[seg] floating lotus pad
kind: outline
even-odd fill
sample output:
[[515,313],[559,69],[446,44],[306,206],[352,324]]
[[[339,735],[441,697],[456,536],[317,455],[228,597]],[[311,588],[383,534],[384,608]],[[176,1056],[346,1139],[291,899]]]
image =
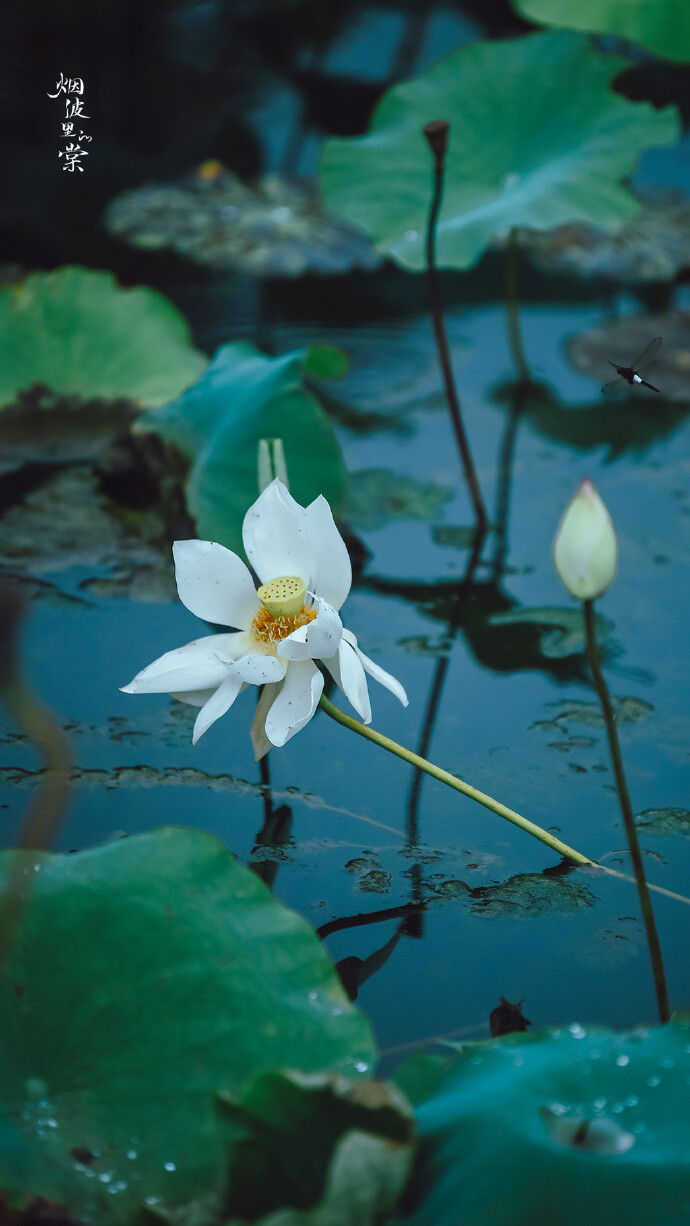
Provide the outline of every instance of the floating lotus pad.
[[111,273],[70,266],[48,273],[32,273],[21,283],[0,288],[0,405],[6,405],[35,384],[45,384],[54,393],[92,399],[127,399],[143,407],[159,406],[179,394],[200,376],[209,360],[192,346],[189,326],[173,305],[159,293],[147,288],[120,289]]
[[495,236],[516,225],[542,229],[577,220],[610,227],[633,216],[640,208],[620,180],[633,172],[640,153],[649,146],[672,144],[680,134],[677,115],[672,106],[659,111],[647,103],[633,103],[612,92],[610,83],[628,63],[623,58],[599,56],[581,35],[556,30],[509,41],[474,42],[458,48],[421,77],[395,86],[385,94],[374,113],[370,130],[364,137],[328,140],[322,157],[320,183],[327,206],[366,230],[378,250],[412,271],[425,267],[424,245],[432,182],[432,158],[420,131],[426,122],[441,118],[451,123],[444,193],[437,233],[437,259],[439,266],[465,268],[473,265]]
[[674,61],[690,60],[690,8],[685,0],[579,0],[576,5],[570,0],[513,0],[514,7],[523,16],[535,22],[593,33],[613,35],[639,43],[659,55]]
[[638,814],[635,819],[640,830],[645,834],[660,834],[664,835],[673,834],[687,836],[690,832],[690,811],[676,807],[656,809],[647,809]]
[[105,226],[113,235],[136,247],[149,249],[172,248],[195,262],[220,269],[233,268],[260,276],[295,277],[309,272],[335,273],[374,268],[380,262],[363,233],[325,212],[314,187],[306,181],[292,181],[275,174],[267,175],[251,189],[217,163],[207,163],[177,184],[160,184],[138,188],[118,196],[106,209]]
[[489,1223],[493,1226],[532,1226],[547,1219],[558,1226],[611,1226],[611,1221],[636,1226],[685,1221],[690,1197],[690,1115],[687,1110],[690,1069],[690,1017],[674,1018],[667,1026],[617,1034],[607,1029],[581,1026],[464,1045],[443,1071],[436,1057],[426,1071],[424,1057],[416,1057],[399,1069],[396,1081],[418,1103],[416,1112],[422,1145],[415,1210],[405,1220],[407,1226],[455,1226],[459,1223]]
[[[12,1151],[0,1153],[0,1189],[45,1196],[65,1204],[77,1217],[102,1223],[129,1218],[148,1196],[174,1203],[209,1192],[217,1181],[224,1157],[212,1103],[217,1090],[240,1093],[253,1074],[278,1066],[357,1077],[370,1069],[375,1053],[369,1024],[348,1001],[325,951],[305,921],[276,902],[262,883],[213,837],[198,831],[167,828],[72,855],[39,854],[21,938],[13,949],[0,986],[0,1124],[21,1138],[19,1165]],[[35,856],[19,852],[32,870]],[[4,872],[12,853],[2,854]]]
[[682,270],[690,267],[690,199],[680,192],[657,194],[636,192],[636,196],[642,204],[641,210],[614,233],[583,223],[571,223],[545,231],[520,230],[520,241],[538,266],[548,271],[570,272],[582,277],[595,276],[625,284],[673,281]]

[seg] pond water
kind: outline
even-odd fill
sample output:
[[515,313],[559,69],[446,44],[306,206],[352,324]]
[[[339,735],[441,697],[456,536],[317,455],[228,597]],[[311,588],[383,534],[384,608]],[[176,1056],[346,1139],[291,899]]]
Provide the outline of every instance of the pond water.
[[[331,395],[334,426],[350,475],[379,469],[418,486],[386,485],[380,475],[356,482],[349,525],[361,564],[343,615],[364,651],[403,683],[410,699],[407,709],[372,683],[373,726],[510,806],[593,858],[631,872],[602,722],[582,654],[559,655],[558,613],[500,624],[491,617],[527,610],[576,610],[551,566],[551,541],[563,509],[582,476],[591,476],[611,512],[621,547],[618,579],[597,608],[610,623],[603,665],[619,711],[622,750],[650,882],[688,894],[690,855],[687,593],[690,550],[690,424],[679,407],[674,428],[660,426],[665,411],[652,397],[639,400],[649,417],[644,439],[616,445],[599,381],[576,374],[564,355],[565,338],[600,325],[605,308],[602,286],[522,272],[524,344],[534,377],[553,388],[559,408],[516,415],[495,390],[515,377],[506,337],[499,256],[490,256],[471,274],[444,277],[452,357],[472,448],[491,515],[504,525],[503,549],[490,537],[472,583],[463,587],[471,515],[441,389],[423,278],[389,270],[258,286],[250,279],[160,263],[158,284],[187,315],[202,348],[238,337],[257,340],[278,354],[319,339],[341,345],[350,354],[350,374]],[[123,559],[121,538],[106,545],[86,532],[75,548],[45,547],[23,568],[41,578],[24,636],[26,668],[37,690],[70,732],[77,777],[72,807],[56,841],[60,849],[78,848],[171,823],[208,829],[272,882],[277,897],[322,929],[333,960],[373,958],[357,999],[372,1020],[387,1072],[408,1049],[435,1036],[484,1036],[499,995],[519,1002],[534,1026],[577,1020],[623,1026],[656,1018],[653,987],[635,887],[585,871],[555,872],[558,857],[499,818],[411,769],[328,719],[322,712],[260,771],[248,735],[254,700],[249,693],[192,748],[194,710],[163,696],[132,697],[117,690],[157,655],[200,635],[199,622],[169,594],[170,563],[160,563],[159,601],[111,581]],[[688,906],[657,894],[655,908],[673,1009],[689,1007]],[[0,793],[9,843],[36,783],[34,752],[13,729],[0,742]],[[23,501],[6,491],[4,561],[12,557],[14,535],[45,531],[49,513],[21,521],[49,483],[66,477],[41,479]],[[641,310],[639,300],[621,294],[616,305],[624,315]],[[271,807],[279,841],[259,834]],[[575,429],[569,424],[586,405],[593,410]],[[423,902],[414,920],[403,909]],[[71,477],[89,480],[83,465]]]

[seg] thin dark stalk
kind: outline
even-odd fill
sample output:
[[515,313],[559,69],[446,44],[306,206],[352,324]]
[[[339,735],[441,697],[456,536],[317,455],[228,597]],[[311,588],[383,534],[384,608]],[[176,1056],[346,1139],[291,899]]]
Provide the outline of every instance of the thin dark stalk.
[[524,350],[521,332],[519,312],[518,285],[518,270],[519,246],[516,229],[512,227],[509,234],[506,252],[506,311],[508,334],[511,353],[520,380],[526,383],[531,381],[531,376]]
[[612,702],[602,671],[597,641],[593,600],[585,600],[584,607],[588,658],[604,719],[619,800],[631,856],[647,938],[655,986],[659,1016],[662,1024],[670,1019],[669,1003],[661,950],[639,844],[623,765]]
[[482,536],[486,534],[489,522],[462,419],[460,405],[453,374],[443,312],[438,273],[435,256],[437,223],[442,201],[449,124],[445,121],[433,121],[422,129],[434,156],[434,189],[428,220],[426,240],[426,256],[430,304],[434,331],[445,390],[465,478],[473,504],[478,532]]

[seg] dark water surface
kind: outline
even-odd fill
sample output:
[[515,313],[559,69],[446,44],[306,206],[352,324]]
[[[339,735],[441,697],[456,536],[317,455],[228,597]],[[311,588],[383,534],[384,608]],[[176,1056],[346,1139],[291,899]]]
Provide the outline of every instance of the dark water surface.
[[[525,1012],[535,1025],[574,1019],[623,1025],[654,1017],[652,986],[634,887],[582,871],[546,877],[558,858],[507,823],[428,778],[422,785],[416,822],[410,823],[411,768],[319,715],[269,762],[272,800],[292,810],[290,840],[276,849],[255,847],[265,804],[248,734],[254,704],[250,692],[192,748],[193,710],[162,696],[128,696],[116,688],[157,655],[199,635],[201,626],[183,606],[97,596],[80,586],[94,571],[78,565],[42,576],[89,603],[36,600],[26,638],[28,666],[36,687],[70,727],[82,781],[58,845],[67,850],[170,822],[210,829],[241,857],[275,865],[275,894],[318,925],[427,899],[420,936],[403,935],[388,960],[360,989],[358,1000],[371,1017],[383,1052],[448,1032],[483,1034],[498,995],[525,1000]],[[342,614],[366,651],[404,683],[411,701],[407,709],[371,682],[374,726],[408,746],[417,748],[440,659],[447,662],[428,755],[593,857],[630,871],[603,731],[581,656],[551,659],[537,649],[541,632],[487,624],[487,610],[514,607],[573,607],[550,564],[551,541],[563,507],[582,475],[592,476],[611,511],[620,539],[620,574],[599,609],[614,624],[605,655],[611,693],[627,702],[620,734],[635,812],[685,808],[689,765],[687,583],[690,522],[688,424],[640,455],[607,463],[603,447],[583,453],[552,442],[522,419],[515,439],[504,573],[495,584],[481,567],[470,595],[452,603],[468,553],[433,540],[441,526],[467,525],[469,512],[445,412],[436,388],[427,320],[382,325],[376,366],[349,376],[354,395],[387,415],[386,386],[412,381],[404,436],[386,430],[362,437],[338,428],[349,471],[380,467],[453,492],[432,520],[404,520],[357,533],[370,555]],[[492,401],[491,389],[511,374],[501,307],[452,312],[449,324],[467,423],[490,506],[496,491],[496,460],[509,415]],[[593,401],[598,389],[566,369],[559,352],[562,337],[597,322],[600,309],[594,304],[574,310],[530,306],[523,311],[525,343],[535,365],[573,404]],[[689,893],[690,818],[655,819],[672,832],[641,831],[649,878],[668,888]],[[660,898],[655,903],[673,1007],[689,1005],[688,911],[682,903]],[[9,733],[2,744],[2,797],[10,831],[29,799],[34,761],[30,749]],[[396,918],[336,932],[327,939],[333,958],[368,957],[395,933]],[[333,332],[314,323],[303,336],[330,338]]]

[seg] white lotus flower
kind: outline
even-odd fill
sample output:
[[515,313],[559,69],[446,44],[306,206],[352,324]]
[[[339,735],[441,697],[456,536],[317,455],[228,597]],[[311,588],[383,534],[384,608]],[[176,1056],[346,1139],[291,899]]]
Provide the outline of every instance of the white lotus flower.
[[264,686],[250,732],[257,760],[273,746],[282,746],[313,718],[324,686],[324,675],[313,661],[323,662],[364,723],[371,721],[366,672],[408,705],[403,686],[360,651],[354,634],[343,628],[338,612],[350,590],[352,576],[348,553],[335,525],[329,505],[321,495],[305,509],[295,501],[278,478],[267,487],[246,514],[243,525],[243,547],[262,585],[257,591],[248,568],[239,557],[220,544],[197,540],[179,541],[172,545],[179,598],[193,614],[211,623],[237,628],[234,632],[211,634],[168,652],[141,671],[123,691],[130,693],[168,693],[201,708],[194,727],[193,743],[231,707],[239,693],[250,684]]

